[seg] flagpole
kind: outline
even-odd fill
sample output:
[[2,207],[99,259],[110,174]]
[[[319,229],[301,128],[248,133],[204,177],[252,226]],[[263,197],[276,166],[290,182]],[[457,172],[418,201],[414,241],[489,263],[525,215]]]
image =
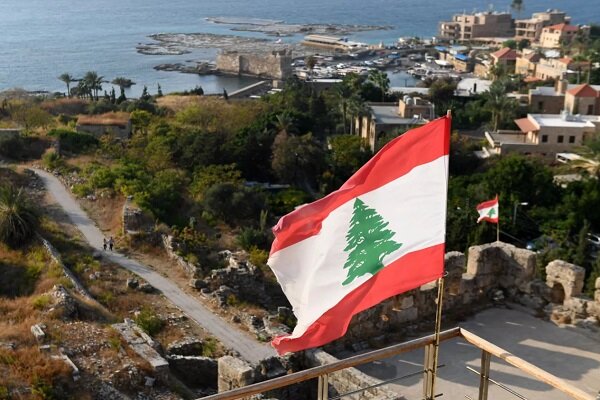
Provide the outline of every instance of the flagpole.
[[[431,383],[430,392],[425,395],[430,397],[426,400],[433,400],[435,397],[435,384],[437,376],[439,354],[440,338],[443,304],[444,282],[444,277],[446,273],[445,273],[438,279],[437,284],[438,293],[437,294],[436,314],[434,338],[433,353],[433,362],[431,374]],[[450,109],[448,109],[446,114],[447,118],[452,118],[452,113]]]
[[444,275],[438,279],[437,286],[438,287],[437,300],[436,317],[434,338],[433,355],[433,366],[431,382],[431,400],[435,399],[435,385],[437,376],[439,353],[440,339],[441,325],[443,305],[444,281]]
[[501,241],[500,240],[500,230],[499,225],[500,227],[499,208],[500,210],[499,204],[498,195],[496,195],[496,199],[498,206],[497,224],[497,242]]

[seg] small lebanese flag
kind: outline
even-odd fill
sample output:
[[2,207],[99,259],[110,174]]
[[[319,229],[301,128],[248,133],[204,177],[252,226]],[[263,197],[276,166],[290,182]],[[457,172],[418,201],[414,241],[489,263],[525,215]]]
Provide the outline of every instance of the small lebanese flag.
[[390,297],[415,288],[439,278],[443,274],[444,262],[448,164],[450,129],[450,117],[446,116],[407,132],[389,143],[347,181],[340,189],[324,198],[300,208],[281,218],[273,229],[275,236],[268,262],[292,306],[298,321],[292,334],[275,338],[272,343],[280,355],[323,345],[344,336],[353,315],[373,306]]
[[498,223],[499,219],[499,208],[498,195],[496,198],[479,204],[476,208],[479,214],[479,219],[478,217],[477,223],[482,221],[486,221],[494,223]]

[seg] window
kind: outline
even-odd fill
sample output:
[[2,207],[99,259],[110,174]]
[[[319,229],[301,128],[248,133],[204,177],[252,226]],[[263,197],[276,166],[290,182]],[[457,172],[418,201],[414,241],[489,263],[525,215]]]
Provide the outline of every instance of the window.
[[542,143],[547,143],[548,141],[548,135],[542,135],[541,139]]
[[594,105],[588,105],[588,108],[587,115],[593,115],[594,113]]
[[559,135],[557,139],[558,143],[563,143],[564,141],[564,137],[563,135]]
[[569,143],[575,143],[575,136],[569,136]]
[[544,103],[543,101],[539,101],[538,104],[538,110],[542,111],[544,107]]

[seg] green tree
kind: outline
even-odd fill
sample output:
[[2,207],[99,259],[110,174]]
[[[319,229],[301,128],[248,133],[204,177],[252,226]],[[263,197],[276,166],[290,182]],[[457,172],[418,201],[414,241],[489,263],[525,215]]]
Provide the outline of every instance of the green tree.
[[368,79],[380,90],[381,94],[381,102],[385,102],[387,92],[389,91],[390,85],[390,80],[385,72],[379,70],[374,69],[369,72]]
[[57,78],[66,84],[67,92],[66,91],[67,97],[71,97],[70,84],[76,81],[73,76],[68,73],[63,73]]
[[339,135],[329,138],[330,156],[334,174],[339,180],[344,181],[359,169],[362,165],[368,161],[372,154],[370,150],[361,137],[356,135]]
[[524,7],[523,0],[512,0],[511,7],[517,14],[520,14]]
[[9,185],[0,188],[0,240],[10,246],[17,247],[26,243],[32,238],[39,223],[38,214],[30,201],[26,196],[23,188],[17,188]]
[[131,120],[134,130],[141,133],[145,135],[148,133],[148,128],[152,119],[152,115],[148,111],[140,110],[136,110],[131,113]]
[[394,241],[395,232],[387,228],[389,222],[384,221],[380,214],[375,210],[369,207],[360,199],[356,197],[353,208],[353,213],[349,229],[346,236],[347,245],[344,250],[348,252],[348,258],[344,265],[344,269],[348,269],[348,276],[342,285],[348,285],[357,278],[367,274],[374,275],[384,267],[383,262],[384,257],[398,250],[403,245]]
[[241,185],[243,181],[242,179],[241,172],[237,169],[235,164],[227,164],[225,165],[212,165],[202,166],[196,169],[193,176],[193,180],[190,189],[191,194],[198,200],[202,200],[204,193],[213,186],[220,183],[228,183],[236,185]]
[[500,127],[502,125],[511,122],[516,115],[518,104],[514,99],[510,98],[506,95],[507,89],[506,83],[502,80],[498,80],[493,82],[488,91],[484,94],[485,104],[485,108],[490,111],[492,118],[492,129],[496,132]]
[[516,40],[512,39],[510,39],[503,42],[503,47],[507,47],[514,50],[515,49],[516,49],[518,44]]
[[520,40],[517,45],[517,49],[520,51],[522,51],[527,48],[531,45],[531,42],[527,39],[524,38]]
[[27,132],[39,127],[44,127],[50,124],[52,120],[52,116],[47,112],[36,105],[25,103],[21,103],[17,104],[11,104],[9,111],[11,119],[23,128]]
[[348,133],[347,128],[348,113],[349,101],[350,98],[353,94],[353,90],[348,86],[344,84],[337,84],[336,87],[336,94],[340,110],[342,114],[343,129],[343,133],[346,134]]
[[312,55],[310,55],[305,58],[305,64],[309,71],[310,76],[312,77],[312,74],[317,62],[317,59]]
[[118,86],[122,93],[123,91],[124,93],[124,89],[129,88],[136,84],[132,80],[124,77],[117,77],[111,81],[112,84]]
[[317,184],[317,179],[320,175],[324,165],[324,153],[320,144],[315,141],[311,134],[307,134],[302,136],[287,136],[281,137],[273,143],[273,156],[271,164],[274,172],[282,181],[292,183],[312,193],[313,193]]
[[454,95],[456,88],[456,83],[449,79],[436,79],[431,85],[428,90],[430,98],[435,105],[437,110],[442,110],[447,109]]
[[103,76],[99,76],[96,71],[87,71],[82,80],[87,88],[91,91],[95,100],[98,100],[98,94],[101,89],[102,91],[102,85],[105,81]]

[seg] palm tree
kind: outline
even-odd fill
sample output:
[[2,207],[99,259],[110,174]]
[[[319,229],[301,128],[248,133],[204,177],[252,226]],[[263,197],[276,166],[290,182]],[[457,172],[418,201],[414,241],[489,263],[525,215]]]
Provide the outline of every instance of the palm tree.
[[385,102],[385,96],[389,89],[390,85],[390,81],[386,73],[382,71],[376,70],[371,70],[369,73],[369,80],[376,86],[380,89],[382,98],[382,102]]
[[67,97],[71,97],[70,85],[71,83],[76,81],[73,76],[68,73],[63,73],[57,78],[66,84],[67,90]]
[[117,77],[111,81],[112,84],[117,86],[122,90],[126,89],[124,88],[129,88],[133,85],[135,85],[135,82],[127,78],[123,77]]
[[86,85],[93,93],[95,100],[98,100],[98,93],[102,88],[102,83],[106,82],[103,76],[99,76],[96,71],[88,71],[84,76],[82,80]]
[[342,83],[336,86],[336,93],[338,98],[339,104],[340,109],[342,113],[343,123],[343,133],[347,135],[347,119],[349,100],[353,93],[351,88],[346,85]]
[[354,123],[357,117],[361,117],[367,113],[369,109],[368,108],[361,97],[357,95],[350,96],[348,103],[348,110],[351,116],[350,125],[350,133],[353,134],[355,133],[355,128]]
[[287,135],[288,133],[292,133],[295,129],[293,125],[294,121],[292,117],[285,113],[276,115],[276,119],[274,122],[274,127],[275,131],[279,134]]
[[501,123],[508,120],[513,117],[518,106],[515,100],[506,96],[507,87],[503,81],[495,81],[490,87],[489,91],[485,93],[485,107],[492,113],[492,129],[496,132],[499,128]]
[[15,247],[24,244],[33,237],[39,221],[38,215],[28,198],[26,198],[22,188],[17,189],[13,186],[0,187],[0,240],[9,245]]
[[524,9],[523,0],[512,0],[511,7],[517,14],[521,14],[519,13]]

